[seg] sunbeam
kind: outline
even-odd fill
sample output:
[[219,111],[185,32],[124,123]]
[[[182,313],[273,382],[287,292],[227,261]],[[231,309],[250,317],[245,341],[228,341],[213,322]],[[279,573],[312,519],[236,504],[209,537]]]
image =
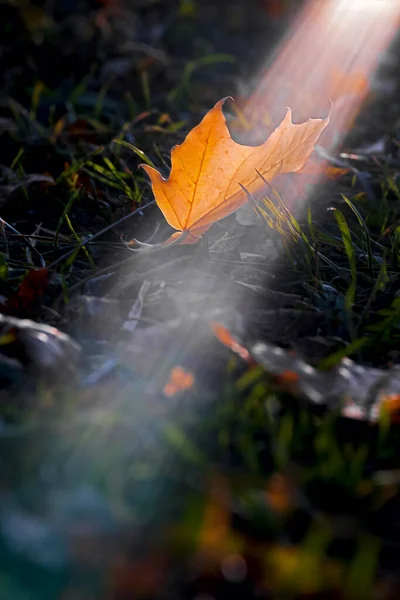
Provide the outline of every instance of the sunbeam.
[[[299,12],[285,37],[272,58],[267,59],[267,66],[261,69],[265,74],[257,79],[252,87],[254,91],[241,108],[248,124],[247,133],[237,133],[248,141],[257,142],[281,120],[286,106],[292,107],[295,122],[325,114],[329,109],[329,101],[334,102],[330,125],[319,142],[331,151],[341,143],[350,129],[368,94],[371,80],[384,54],[397,31],[400,13],[400,3],[392,0],[309,0]],[[285,186],[285,201],[291,204],[293,199]]]

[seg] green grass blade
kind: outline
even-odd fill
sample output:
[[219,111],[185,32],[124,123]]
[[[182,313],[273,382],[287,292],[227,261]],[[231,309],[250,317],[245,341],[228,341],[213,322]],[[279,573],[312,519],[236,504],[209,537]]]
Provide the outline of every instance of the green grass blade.
[[59,235],[62,226],[68,214],[76,200],[79,196],[80,190],[76,189],[71,195],[58,222],[55,233],[54,247],[54,251],[57,256],[58,250]]
[[354,213],[363,232],[364,236],[367,253],[368,268],[370,271],[371,275],[373,275],[373,259],[370,234],[368,229],[363,218],[358,210],[350,200],[343,194],[341,195],[349,207]]
[[350,267],[352,281],[348,291],[347,296],[350,308],[352,308],[355,300],[355,296],[357,280],[357,268],[356,257],[350,230],[343,214],[339,209],[333,209],[335,216],[343,241]]
[[74,236],[80,247],[84,253],[92,269],[96,270],[97,269],[92,257],[86,247],[86,246],[82,245],[82,240],[73,227],[73,226],[68,215],[65,215],[65,220],[67,224]]
[[114,139],[113,142],[120,145],[124,146],[128,148],[132,151],[144,162],[148,165],[154,168],[156,168],[154,164],[147,156],[144,152],[132,144],[124,140],[122,140]]

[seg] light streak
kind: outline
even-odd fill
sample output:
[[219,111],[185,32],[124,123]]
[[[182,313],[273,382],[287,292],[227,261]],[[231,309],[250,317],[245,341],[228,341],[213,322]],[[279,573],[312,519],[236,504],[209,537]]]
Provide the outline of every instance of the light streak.
[[[308,0],[296,16],[292,25],[275,53],[275,58],[269,60],[263,76],[259,76],[254,91],[249,98],[240,108],[248,125],[247,133],[238,127],[236,133],[238,138],[250,143],[259,143],[281,121],[287,105],[292,108],[294,122],[304,121],[310,117],[325,116],[329,110],[329,101],[334,102],[330,125],[320,139],[320,144],[331,151],[341,143],[350,129],[368,95],[371,79],[398,29],[400,13],[400,2],[396,0]],[[291,204],[290,191],[285,189],[284,200]],[[317,180],[314,172],[313,181]]]

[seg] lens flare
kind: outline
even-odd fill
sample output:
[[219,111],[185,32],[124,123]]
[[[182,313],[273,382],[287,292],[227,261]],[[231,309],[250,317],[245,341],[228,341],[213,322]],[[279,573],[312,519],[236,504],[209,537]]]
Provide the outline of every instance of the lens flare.
[[[263,69],[264,74],[258,77],[251,87],[254,91],[246,102],[238,105],[243,117],[235,133],[249,143],[257,143],[279,123],[287,105],[292,108],[294,120],[298,122],[308,118],[326,115],[329,110],[329,102],[334,102],[330,125],[319,142],[331,151],[341,143],[351,127],[368,94],[371,79],[399,27],[400,3],[392,0],[309,0],[298,13],[286,37]],[[291,204],[290,191],[285,189],[284,200]],[[243,131],[243,122],[248,123],[248,132]]]
[[365,13],[369,11],[373,11],[392,10],[394,3],[398,0],[337,0],[336,4],[332,8],[337,11],[345,11],[347,12],[352,11],[360,13]]

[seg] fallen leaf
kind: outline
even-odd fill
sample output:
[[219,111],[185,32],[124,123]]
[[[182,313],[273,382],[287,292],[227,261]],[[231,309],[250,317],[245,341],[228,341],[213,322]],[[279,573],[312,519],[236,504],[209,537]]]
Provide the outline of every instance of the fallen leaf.
[[325,175],[330,179],[336,180],[337,179],[346,174],[350,171],[350,169],[331,166],[327,166],[324,170]]
[[271,375],[278,388],[295,396],[301,397],[315,404],[326,405],[333,409],[340,408],[343,416],[354,419],[368,420],[373,423],[378,421],[381,410],[386,411],[391,422],[398,422],[399,396],[398,391],[400,383],[399,371],[395,368],[386,370],[359,365],[346,357],[337,365],[325,370],[318,370],[310,365],[300,358],[277,346],[259,342],[251,345],[249,349],[250,354],[257,363],[264,367],[267,373]]
[[219,323],[214,322],[210,324],[218,340],[251,365],[257,364],[263,367],[278,390],[306,400],[317,405],[324,405],[335,410],[339,408],[342,416],[353,419],[369,421],[376,424],[381,414],[385,412],[391,423],[400,423],[400,396],[398,392],[400,384],[400,377],[398,369],[378,369],[358,364],[347,358],[342,359],[337,365],[323,370],[319,370],[307,363],[292,350],[286,350],[272,343],[259,342],[251,343],[247,348],[236,340],[227,329]]
[[[81,347],[66,334],[53,327],[27,319],[15,318],[0,314],[0,370],[5,366],[11,372],[7,373],[7,378],[12,378],[12,370],[31,369],[40,376],[51,377],[55,375],[59,378],[66,375],[70,377],[76,371],[81,354]],[[9,364],[9,359],[13,359],[14,365]]]
[[11,295],[6,304],[5,308],[5,312],[14,314],[28,309],[37,304],[47,288],[49,279],[49,274],[47,268],[40,268],[29,271],[20,284],[15,293]]
[[251,357],[247,349],[241,345],[233,338],[228,329],[221,324],[213,321],[210,325],[215,335],[220,342],[237,354],[244,360],[251,363],[252,361]]
[[194,378],[192,374],[181,367],[177,366],[171,370],[169,380],[163,389],[164,394],[169,397],[174,395],[180,392],[185,391],[193,387],[194,382]]
[[21,188],[26,188],[32,184],[40,184],[55,185],[55,180],[51,176],[43,174],[28,174],[20,178],[14,173],[9,175],[7,184],[1,186],[1,190],[3,194],[12,194],[17,190]]
[[222,99],[205,116],[198,126],[191,130],[182,144],[174,147],[171,152],[171,171],[168,179],[164,179],[157,170],[145,164],[141,165],[151,179],[152,189],[157,203],[169,225],[178,231],[168,241],[182,237],[180,243],[195,243],[217,221],[231,214],[248,201],[248,193],[258,195],[265,187],[265,179],[269,182],[278,174],[297,171],[302,168],[313,149],[320,135],[328,124],[329,119],[312,119],[300,124],[293,124],[289,107],[283,120],[264,143],[257,146],[240,145],[231,138],[222,109],[226,99]]

